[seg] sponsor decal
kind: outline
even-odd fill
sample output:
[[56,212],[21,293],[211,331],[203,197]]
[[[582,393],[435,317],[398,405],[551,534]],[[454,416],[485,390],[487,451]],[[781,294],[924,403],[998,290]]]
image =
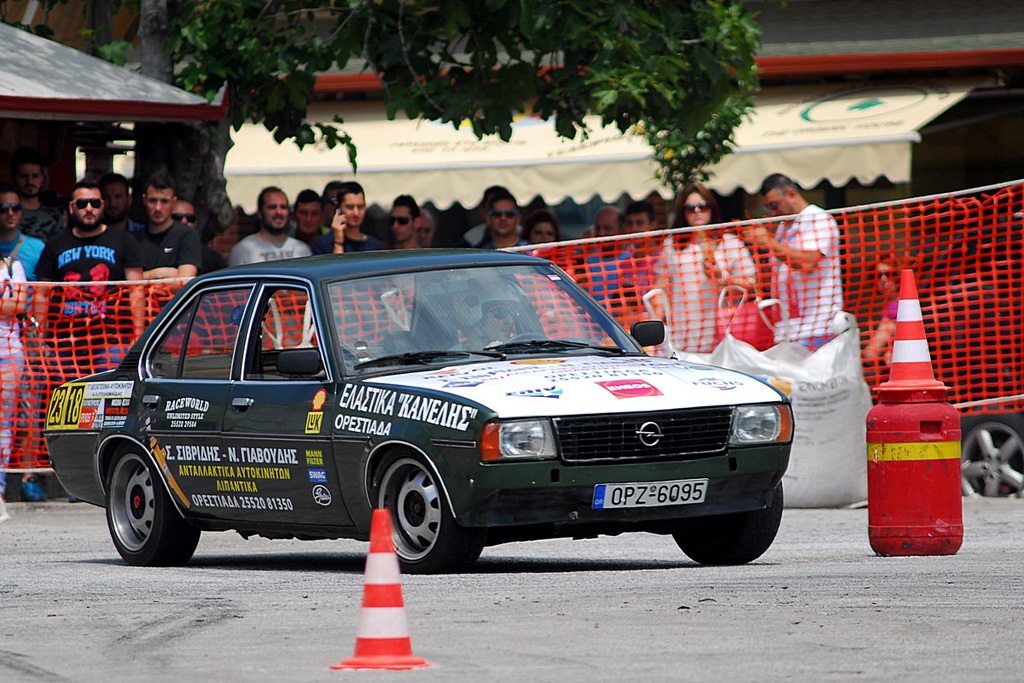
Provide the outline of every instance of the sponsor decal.
[[659,396],[663,395],[659,389],[644,380],[643,379],[626,379],[606,381],[595,383],[608,391],[617,398],[630,398]]
[[324,463],[323,458],[323,454],[321,450],[305,450],[306,466],[322,466]]
[[134,385],[134,381],[115,381],[111,382],[99,382],[89,383],[86,387],[84,398],[88,399],[125,398],[130,398]]
[[732,390],[738,387],[743,386],[743,382],[735,380],[730,380],[712,377],[702,378],[693,382],[695,385],[708,387],[724,391]]
[[313,487],[312,492],[313,499],[318,505],[325,506],[329,506],[332,501],[332,495],[329,489],[323,485],[318,485]]
[[327,475],[325,470],[321,469],[309,469],[308,472],[309,481],[315,483],[327,483]]
[[326,390],[321,388],[315,394],[312,400],[312,411],[321,411],[326,401],[326,397],[327,395]]
[[193,397],[183,397],[167,401],[164,408],[166,418],[169,422],[169,428],[186,429],[195,429],[205,417],[210,407],[210,401]]
[[532,360],[526,359],[528,360],[521,360],[511,361],[510,364],[515,365],[545,365],[560,364],[566,361],[563,359],[536,359]]
[[[437,425],[460,431],[467,431],[471,420],[478,414],[478,409],[442,399],[410,394],[375,386],[350,384],[344,387],[339,398],[339,408],[361,412],[384,418],[391,417]],[[390,434],[391,423],[385,419],[377,420],[362,418],[350,415],[339,414],[335,419],[334,429],[366,434],[383,435]]]
[[319,411],[311,411],[307,413],[304,431],[307,434],[319,434],[322,427],[323,417],[323,413]]
[[508,392],[505,395],[512,397],[523,397],[552,398],[557,399],[561,397],[563,390],[554,386],[549,387],[528,389]]

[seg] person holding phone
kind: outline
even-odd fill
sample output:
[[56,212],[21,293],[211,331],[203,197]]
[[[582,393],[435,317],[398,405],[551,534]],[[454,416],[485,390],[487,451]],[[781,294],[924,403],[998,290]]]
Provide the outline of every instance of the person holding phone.
[[338,254],[352,252],[379,250],[384,248],[384,244],[376,237],[362,233],[362,225],[366,215],[365,193],[361,185],[353,181],[344,182],[337,195],[338,204],[331,222],[331,234],[321,236],[313,243],[312,254]]

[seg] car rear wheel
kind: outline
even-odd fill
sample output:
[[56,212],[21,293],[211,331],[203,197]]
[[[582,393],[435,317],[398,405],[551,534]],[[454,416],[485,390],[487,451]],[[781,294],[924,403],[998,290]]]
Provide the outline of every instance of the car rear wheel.
[[962,487],[964,495],[1002,496],[1019,495],[1024,487],[1024,420],[1017,416],[1008,415],[1002,420],[988,419],[969,428],[963,440],[961,459]]
[[433,473],[418,457],[399,455],[387,459],[378,471],[377,507],[389,510],[392,522],[394,543],[403,571],[420,574],[452,572],[468,567],[479,557],[484,544],[485,534],[483,530],[464,528],[458,525],[451,513],[444,491]]
[[773,491],[770,505],[762,510],[718,516],[698,521],[703,522],[696,530],[673,534],[674,539],[681,550],[691,559],[703,565],[736,565],[750,562],[761,556],[771,545],[777,534],[782,518],[784,498],[781,481]]
[[191,558],[198,544],[201,532],[187,523],[175,508],[160,479],[152,462],[134,449],[123,449],[116,454],[108,479],[106,503],[106,517],[111,537],[119,553],[128,564],[138,566],[175,566],[184,564]]

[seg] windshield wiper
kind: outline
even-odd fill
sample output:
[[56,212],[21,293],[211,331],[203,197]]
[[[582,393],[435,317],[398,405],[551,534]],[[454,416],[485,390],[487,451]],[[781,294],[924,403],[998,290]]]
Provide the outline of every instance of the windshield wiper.
[[381,356],[356,363],[356,368],[364,368],[385,365],[399,365],[428,364],[439,359],[464,357],[472,355],[477,355],[501,359],[505,359],[505,354],[499,351],[483,350],[430,350],[426,351],[410,352]]
[[561,339],[531,339],[525,340],[512,341],[487,347],[489,350],[500,351],[508,353],[520,351],[554,351],[570,349],[588,349],[601,351],[617,355],[628,353],[623,349],[616,346],[603,346],[587,342]]

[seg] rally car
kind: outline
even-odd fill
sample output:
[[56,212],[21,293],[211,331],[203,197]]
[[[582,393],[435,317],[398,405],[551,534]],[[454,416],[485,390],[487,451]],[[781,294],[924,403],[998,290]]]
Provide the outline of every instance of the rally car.
[[524,255],[470,250],[428,250],[314,257],[231,268],[194,279],[175,296],[114,370],[64,384],[53,391],[44,431],[52,463],[67,493],[104,508],[113,543],[126,562],[135,565],[183,565],[195,551],[201,531],[229,530],[274,538],[368,538],[372,509],[390,510],[398,556],[406,572],[453,572],[474,562],[485,546],[509,541],[641,531],[670,535],[686,555],[700,564],[736,564],[755,560],[773,543],[783,510],[782,477],[788,463],[794,421],[786,397],[763,380],[721,368],[646,355],[644,348],[662,343],[665,327],[658,321],[637,322],[629,335],[562,271],[545,260]]

